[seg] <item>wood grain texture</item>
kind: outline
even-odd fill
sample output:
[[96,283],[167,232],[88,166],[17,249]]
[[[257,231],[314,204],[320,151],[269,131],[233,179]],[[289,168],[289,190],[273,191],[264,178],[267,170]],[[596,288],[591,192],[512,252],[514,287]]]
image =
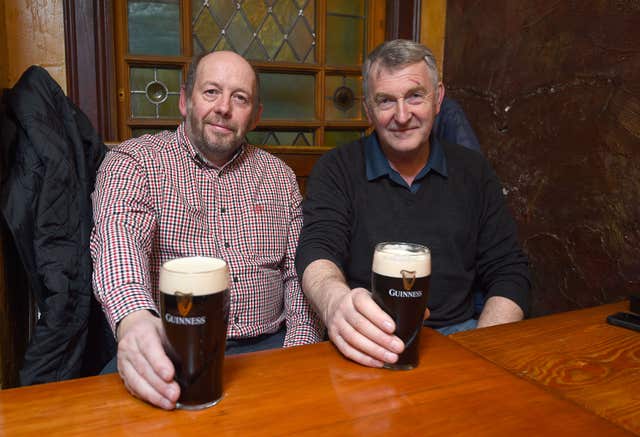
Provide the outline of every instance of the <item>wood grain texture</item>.
[[422,364],[412,372],[365,368],[346,360],[328,343],[228,357],[225,366],[225,396],[218,405],[200,412],[162,411],[130,397],[116,374],[0,391],[0,435],[30,434],[65,435],[134,435],[140,433],[156,435],[329,435],[457,435],[461,434],[478,436],[491,435],[628,435],[626,431],[569,402],[550,394],[538,386],[516,377],[426,327],[421,340]]
[[640,434],[640,333],[606,324],[606,316],[619,311],[628,311],[628,301],[602,306],[527,320],[522,322],[455,334],[451,338],[485,358],[525,379],[538,383],[554,393],[562,396],[633,432]]

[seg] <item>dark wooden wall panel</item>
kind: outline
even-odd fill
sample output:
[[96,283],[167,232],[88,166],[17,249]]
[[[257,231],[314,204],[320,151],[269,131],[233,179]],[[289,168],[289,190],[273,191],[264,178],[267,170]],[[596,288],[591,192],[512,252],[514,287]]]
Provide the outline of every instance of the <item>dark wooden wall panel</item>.
[[466,110],[486,153],[504,184],[509,202],[519,223],[520,236],[531,262],[534,281],[534,314],[539,315],[614,301],[632,293],[640,293],[640,2],[628,0],[489,0],[481,2],[466,0],[448,0],[444,71],[448,94],[458,100]]

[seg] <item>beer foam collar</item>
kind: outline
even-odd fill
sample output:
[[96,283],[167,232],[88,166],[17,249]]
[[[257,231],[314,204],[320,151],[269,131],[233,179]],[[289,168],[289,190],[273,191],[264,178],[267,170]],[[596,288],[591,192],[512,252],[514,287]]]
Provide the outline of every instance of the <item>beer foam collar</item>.
[[374,252],[374,256],[372,269],[375,273],[389,277],[393,277],[402,278],[401,270],[412,271],[416,272],[416,277],[422,277],[430,275],[431,271],[431,256],[428,250],[417,252],[409,250],[406,245],[397,244],[399,245],[386,245],[383,250]]
[[183,293],[189,293],[195,295],[203,295],[210,294],[226,290],[229,286],[229,278],[227,264],[224,260],[216,258],[206,257],[187,257],[170,260],[164,263],[161,268],[159,288],[164,293],[169,294],[173,294],[177,291]]

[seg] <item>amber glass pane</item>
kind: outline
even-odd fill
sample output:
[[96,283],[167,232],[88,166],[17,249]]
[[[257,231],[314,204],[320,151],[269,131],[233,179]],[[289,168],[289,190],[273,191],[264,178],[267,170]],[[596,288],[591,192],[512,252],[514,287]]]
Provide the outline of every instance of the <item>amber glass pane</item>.
[[327,13],[326,61],[328,65],[345,65],[354,66],[359,65],[363,62],[364,40],[364,20],[360,18],[355,18],[343,16],[334,16]]
[[180,15],[179,0],[129,0],[127,21],[128,25],[129,49],[130,54],[153,55],[180,55]]
[[264,73],[260,73],[261,91],[261,100],[264,107],[262,117],[264,119],[278,119],[309,120],[315,118],[315,79],[314,75],[294,74]]
[[182,70],[174,68],[150,68],[132,67],[130,70],[130,85],[131,117],[136,118],[180,118],[178,104],[179,93],[182,80]]
[[364,116],[362,108],[361,81],[360,77],[350,76],[346,76],[326,75],[325,104],[325,118],[328,120],[363,120]]
[[251,144],[262,146],[268,145],[271,146],[312,146],[314,143],[314,135],[312,131],[280,131],[263,130],[247,133],[247,141]]
[[350,143],[359,139],[364,135],[364,131],[356,131],[334,130],[325,130],[325,142],[324,146],[329,147],[334,147]]

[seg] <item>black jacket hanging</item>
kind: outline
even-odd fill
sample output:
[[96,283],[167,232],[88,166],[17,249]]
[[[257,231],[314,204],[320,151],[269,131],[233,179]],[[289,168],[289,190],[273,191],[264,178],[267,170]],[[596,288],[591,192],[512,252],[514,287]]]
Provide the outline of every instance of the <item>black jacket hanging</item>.
[[96,171],[104,156],[105,147],[86,116],[64,94],[59,86],[43,68],[33,66],[28,69],[13,88],[8,91],[4,125],[14,123],[13,134],[2,138],[3,154],[8,160],[3,180],[0,207],[29,280],[29,286],[35,297],[40,314],[20,371],[20,383],[24,385],[68,379],[97,373],[115,352],[115,343],[98,304],[93,296],[91,281],[92,268],[89,250],[89,238],[93,222],[90,196],[94,186]]

